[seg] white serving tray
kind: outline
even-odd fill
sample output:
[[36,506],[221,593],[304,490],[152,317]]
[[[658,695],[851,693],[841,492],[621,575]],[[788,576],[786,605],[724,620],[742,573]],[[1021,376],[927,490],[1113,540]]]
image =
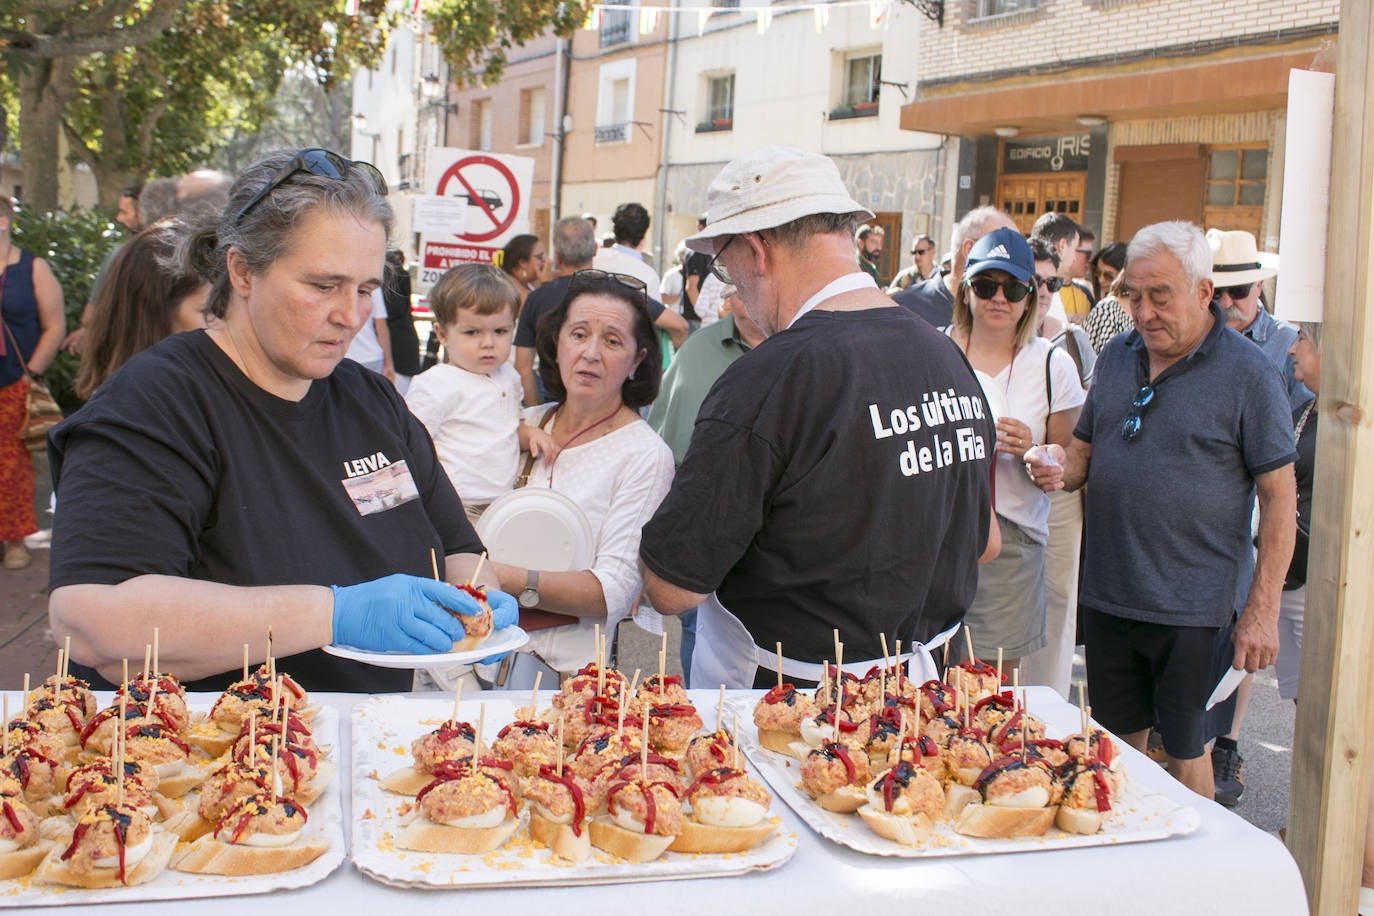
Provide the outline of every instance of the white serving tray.
[[[429,889],[522,886],[568,886],[730,876],[775,868],[786,862],[796,849],[797,836],[784,828],[779,817],[773,836],[747,852],[725,855],[668,853],[651,863],[630,864],[594,849],[588,861],[570,864],[531,842],[523,825],[507,845],[487,855],[432,854],[395,849],[400,812],[409,799],[381,790],[377,780],[411,763],[410,742],[452,715],[452,701],[390,697],[373,697],[352,709],[352,860],[366,876],[390,886]],[[460,716],[476,724],[480,704],[486,704],[485,735],[488,744],[513,717],[521,701],[499,693],[463,698]],[[701,710],[715,704],[716,693],[694,692],[693,699]]]
[[[28,879],[0,881],[0,908],[82,905],[261,894],[281,890],[305,887],[320,882],[341,865],[346,857],[346,840],[342,820],[341,791],[346,774],[338,772],[323,794],[310,806],[304,836],[321,837],[329,841],[329,849],[312,863],[292,871],[273,875],[234,877],[186,874],[169,868],[151,882],[137,886],[92,890],[39,885]],[[339,714],[325,705],[310,722],[313,735],[320,748],[332,748],[330,759],[339,762]],[[187,694],[188,706],[193,713],[207,713],[218,694]],[[102,709],[112,700],[110,694],[98,694]],[[193,792],[184,799],[189,804],[194,804]]]
[[[1111,845],[1158,840],[1193,833],[1201,824],[1201,813],[1162,795],[1146,792],[1126,775],[1125,787],[1113,813],[1097,834],[1087,836],[1067,833],[1052,826],[1044,837],[988,839],[958,835],[947,820],[938,820],[928,842],[921,846],[905,846],[875,834],[857,814],[842,814],[821,809],[800,787],[800,761],[763,748],[757,742],[757,730],[752,727],[755,699],[727,700],[727,707],[749,726],[741,725],[740,746],[775,793],[818,835],[862,853],[880,856],[915,858],[1016,853]],[[1063,710],[1037,710],[1032,703],[1031,711],[1045,721],[1050,736],[1063,736],[1078,732],[1077,711],[1063,703]],[[1056,713],[1072,712],[1068,720]]]

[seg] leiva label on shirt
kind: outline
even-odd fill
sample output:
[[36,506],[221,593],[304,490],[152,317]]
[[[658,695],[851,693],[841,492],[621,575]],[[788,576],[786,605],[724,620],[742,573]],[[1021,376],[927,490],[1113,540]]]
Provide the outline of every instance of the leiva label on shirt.
[[974,427],[974,421],[986,419],[987,415],[983,400],[978,396],[956,395],[954,388],[943,392],[926,392],[921,403],[895,408],[885,412],[876,402],[867,406],[875,440],[911,434],[897,460],[902,474],[909,477],[948,467],[956,463],[984,459],[988,454],[988,445]]
[[365,516],[393,509],[418,498],[419,493],[405,460],[392,463],[382,452],[373,455],[344,462],[345,478],[340,481],[360,514]]

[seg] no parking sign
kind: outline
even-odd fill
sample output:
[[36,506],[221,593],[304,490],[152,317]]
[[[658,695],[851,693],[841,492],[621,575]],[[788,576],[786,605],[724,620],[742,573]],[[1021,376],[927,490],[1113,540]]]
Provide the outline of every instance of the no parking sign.
[[491,262],[494,256],[513,236],[529,232],[529,206],[534,162],[532,158],[501,155],[487,152],[437,147],[430,154],[425,190],[428,195],[466,200],[466,218],[449,233],[427,232],[422,235],[418,291],[427,292],[445,271],[456,264],[474,262]]

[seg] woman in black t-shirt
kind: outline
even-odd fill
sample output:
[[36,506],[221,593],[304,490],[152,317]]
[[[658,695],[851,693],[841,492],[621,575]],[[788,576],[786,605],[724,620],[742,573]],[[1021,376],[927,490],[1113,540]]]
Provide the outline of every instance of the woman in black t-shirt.
[[[406,689],[411,675],[395,678],[317,651],[332,642],[370,651],[440,652],[464,635],[458,614],[476,614],[477,604],[463,591],[430,577],[431,551],[444,553],[446,579],[461,582],[472,573],[481,547],[438,463],[431,443],[391,386],[344,358],[350,339],[370,317],[392,219],[384,181],[372,166],[316,148],[270,154],[238,176],[225,211],[188,228],[177,249],[180,263],[209,282],[210,329],[172,336],[132,359],[82,409],[53,432],[52,447],[59,507],[53,535],[50,614],[56,638],[71,637],[73,666],[114,681],[121,659],[137,655],[157,625],[165,669],[186,680],[208,678],[198,689],[221,689],[241,662],[243,645],[263,646],[270,627],[282,666],[313,690]],[[515,603],[486,573],[496,627],[515,622]]]

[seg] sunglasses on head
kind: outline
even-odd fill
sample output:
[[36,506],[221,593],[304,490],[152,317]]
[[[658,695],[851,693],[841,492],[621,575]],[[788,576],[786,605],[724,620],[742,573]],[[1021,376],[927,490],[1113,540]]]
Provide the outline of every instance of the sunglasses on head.
[[999,288],[1003,291],[1006,300],[1011,303],[1020,302],[1028,296],[1031,288],[1026,284],[1013,279],[1000,282],[987,277],[980,276],[967,281],[967,285],[979,299],[991,300]]
[[235,217],[235,223],[239,222],[275,190],[297,174],[303,172],[317,177],[340,181],[345,180],[351,171],[357,170],[368,180],[380,195],[385,196],[388,192],[387,183],[379,171],[370,163],[350,160],[335,152],[318,147],[302,149],[244,206],[240,209]]
[[647,285],[640,279],[630,275],[605,271],[593,268],[577,270],[572,274],[568,289],[569,296],[582,292],[596,289],[608,282],[615,282],[631,290],[647,307]]
[[1246,284],[1214,288],[1213,301],[1220,300],[1223,294],[1227,295],[1234,301],[1243,300],[1249,297],[1255,285],[1253,282]]

